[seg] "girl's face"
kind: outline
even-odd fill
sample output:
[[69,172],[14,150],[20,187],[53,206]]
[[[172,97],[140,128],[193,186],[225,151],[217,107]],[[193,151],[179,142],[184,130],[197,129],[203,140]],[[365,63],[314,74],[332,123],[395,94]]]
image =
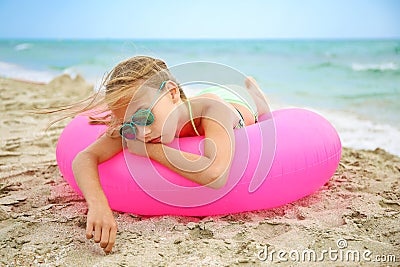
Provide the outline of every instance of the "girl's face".
[[134,101],[126,108],[124,112],[120,111],[114,111],[115,116],[124,118],[124,122],[131,122],[131,117],[139,110],[145,110],[150,109],[154,117],[154,122],[147,126],[135,125],[136,133],[136,139],[144,142],[161,143],[167,144],[172,142],[175,137],[178,121],[178,110],[176,107],[183,102],[180,98],[178,86],[174,82],[168,81],[164,86],[163,90],[157,92],[155,89],[145,89],[147,93],[142,93],[140,96],[134,97]]

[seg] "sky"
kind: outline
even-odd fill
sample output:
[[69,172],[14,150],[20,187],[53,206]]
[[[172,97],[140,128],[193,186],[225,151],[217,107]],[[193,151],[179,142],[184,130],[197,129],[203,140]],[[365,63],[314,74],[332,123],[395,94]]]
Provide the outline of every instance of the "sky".
[[325,39],[372,38],[400,38],[400,0],[195,0],[191,1],[179,0],[156,0],[146,1],[110,0],[106,1],[84,0],[18,0],[0,0],[0,39],[38,39],[42,38],[57,39],[201,39]]

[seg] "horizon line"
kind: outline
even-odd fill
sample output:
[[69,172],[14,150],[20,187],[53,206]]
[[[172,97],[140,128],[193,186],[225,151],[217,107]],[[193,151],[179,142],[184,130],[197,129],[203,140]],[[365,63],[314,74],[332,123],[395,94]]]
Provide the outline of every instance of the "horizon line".
[[136,38],[98,37],[94,38],[90,37],[85,38],[69,37],[64,38],[62,37],[0,37],[0,41],[11,40],[20,41],[18,40],[40,41],[44,40],[53,41],[71,41],[75,40],[88,41],[126,41],[130,40],[141,41],[304,41],[347,41],[353,41],[361,40],[359,41],[388,40],[400,40],[400,36],[394,36],[392,37],[290,37],[258,38]]

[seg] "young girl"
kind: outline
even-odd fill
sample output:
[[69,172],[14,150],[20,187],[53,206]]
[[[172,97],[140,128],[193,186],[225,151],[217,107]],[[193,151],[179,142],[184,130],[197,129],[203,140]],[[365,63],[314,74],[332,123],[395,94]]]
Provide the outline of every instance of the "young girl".
[[[258,116],[269,112],[266,98],[253,79],[249,76],[244,82],[257,107],[257,111],[253,112],[244,102],[223,90],[214,87],[205,90],[190,99],[186,97],[179,84],[170,73],[165,63],[161,60],[145,56],[136,56],[118,64],[104,80],[105,96],[98,101],[99,92],[89,98],[90,104],[68,116],[95,109],[99,112],[109,112],[106,116],[93,118],[91,123],[103,123],[108,125],[107,132],[75,157],[72,166],[75,178],[88,204],[86,238],[91,238],[103,248],[106,253],[110,252],[115,242],[117,226],[99,181],[98,165],[116,155],[126,145],[131,153],[151,158],[184,177],[197,183],[216,189],[223,187],[227,180],[234,153],[235,141],[233,129],[256,123]],[[195,135],[205,135],[204,154],[200,155],[188,153],[165,146],[175,138]]]

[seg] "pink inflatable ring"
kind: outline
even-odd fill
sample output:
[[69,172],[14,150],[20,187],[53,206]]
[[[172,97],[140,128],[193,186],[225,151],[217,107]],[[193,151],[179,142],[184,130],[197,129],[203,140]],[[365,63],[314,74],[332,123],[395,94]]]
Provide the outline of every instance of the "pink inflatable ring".
[[[257,123],[235,131],[236,144],[234,157],[227,184],[218,190],[198,185],[182,177],[156,162],[144,157],[136,156],[124,150],[111,159],[99,165],[99,174],[102,187],[113,210],[128,212],[145,215],[177,215],[202,216],[233,213],[272,208],[297,200],[312,193],[326,183],[334,173],[339,163],[341,155],[341,144],[337,132],[327,120],[315,113],[307,110],[294,108],[274,111],[271,118],[262,120]],[[105,130],[105,125],[89,125],[87,116],[76,116],[66,127],[62,133],[57,144],[56,155],[59,168],[63,176],[74,189],[79,192],[71,167],[74,157],[98,138]],[[204,137],[195,137],[177,138],[169,146],[200,155],[199,144]]]

